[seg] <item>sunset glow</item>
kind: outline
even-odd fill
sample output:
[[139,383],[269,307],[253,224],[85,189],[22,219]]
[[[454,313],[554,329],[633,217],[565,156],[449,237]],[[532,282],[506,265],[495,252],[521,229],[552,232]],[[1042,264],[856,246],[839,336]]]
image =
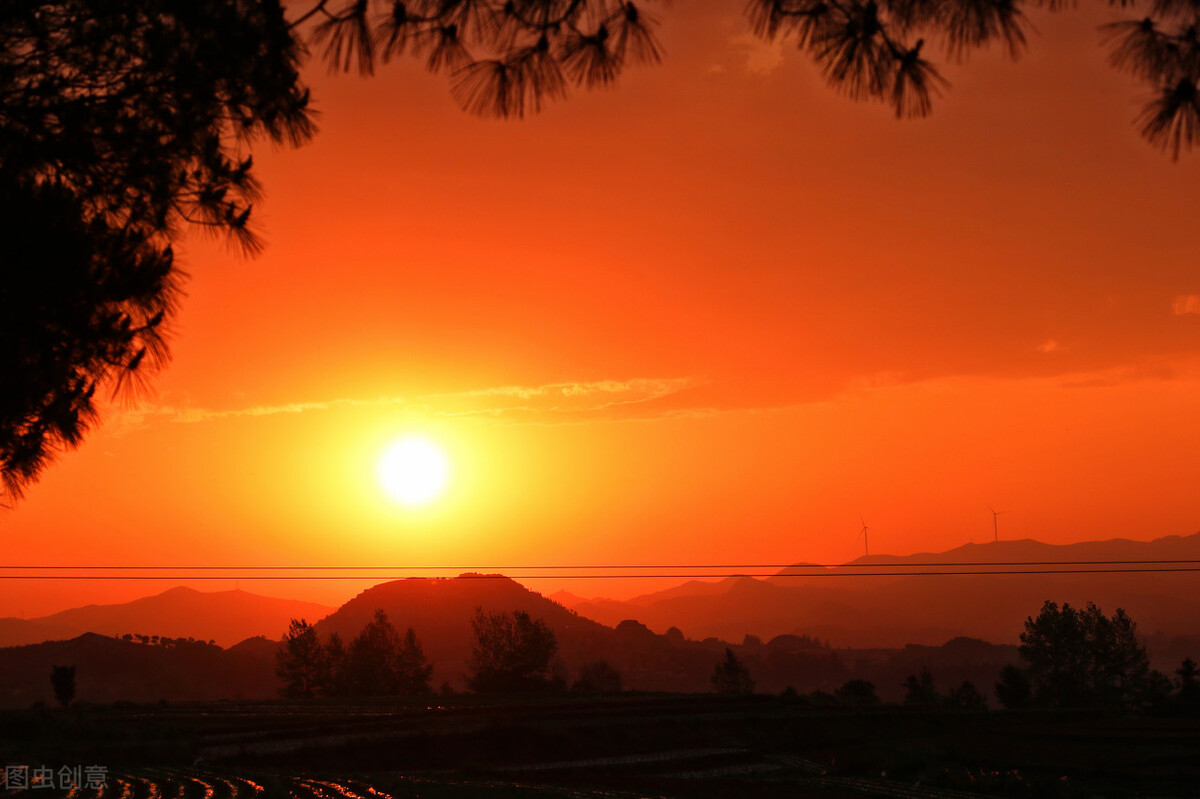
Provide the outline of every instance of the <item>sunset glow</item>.
[[[307,66],[321,131],[308,146],[253,151],[265,195],[252,216],[267,245],[261,256],[238,260],[222,242],[192,234],[176,251],[190,277],[171,343],[173,361],[138,402],[113,404],[79,450],[65,453],[1,522],[10,563],[518,563],[839,562],[862,555],[861,517],[866,517],[872,553],[936,552],[993,538],[992,506],[1001,510],[999,538],[1058,542],[1190,534],[1199,527],[1200,290],[1192,219],[1200,196],[1200,155],[1173,161],[1147,146],[1132,123],[1134,86],[1108,66],[1095,31],[1109,16],[1102,7],[1055,15],[1031,9],[1038,36],[1018,62],[990,49],[946,70],[953,87],[926,120],[903,122],[884,106],[856,103],[828,89],[818,69],[799,54],[747,42],[740,2],[663,9],[664,63],[629,70],[614,91],[579,92],[518,123],[477,120],[454,106],[444,78],[402,59],[366,79]],[[147,584],[10,582],[0,586],[4,615],[48,613],[78,604],[145,595]],[[539,590],[631,597],[653,586],[636,579],[538,583]],[[334,582],[256,585],[244,587],[335,604],[359,589]],[[415,459],[383,452],[416,430],[433,442]]]

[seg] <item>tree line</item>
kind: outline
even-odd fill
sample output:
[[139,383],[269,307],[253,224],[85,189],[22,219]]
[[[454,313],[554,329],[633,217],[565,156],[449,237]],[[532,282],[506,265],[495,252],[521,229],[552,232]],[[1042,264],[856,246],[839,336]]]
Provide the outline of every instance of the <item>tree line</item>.
[[[1192,658],[1185,659],[1175,672],[1175,679],[1150,668],[1147,650],[1137,637],[1137,624],[1120,608],[1109,618],[1090,601],[1082,610],[1047,600],[1036,617],[1027,616],[1019,650],[1022,665],[1004,666],[994,687],[995,696],[1005,708],[1052,707],[1096,707],[1124,711],[1157,710],[1200,714],[1200,669]],[[411,626],[401,636],[381,608],[347,647],[336,632],[321,642],[313,625],[294,618],[276,659],[285,698],[430,694],[433,668]],[[469,690],[479,693],[566,690],[567,683],[555,661],[557,638],[546,622],[521,611],[486,613],[478,607],[471,621],[472,647],[465,677]],[[937,690],[932,672],[925,670],[906,679],[904,703],[976,710],[987,709],[986,696],[968,680],[944,693]],[[746,695],[754,693],[755,679],[731,648],[726,648],[710,679],[715,694]],[[582,666],[572,689],[615,693],[622,690],[622,674],[604,659]],[[833,693],[815,692],[808,699],[821,703],[864,704],[880,703],[875,684],[863,679],[851,679]],[[795,689],[787,688],[784,698],[800,698]]]
[[[994,687],[995,696],[1005,708],[1078,707],[1200,715],[1200,668],[1192,658],[1184,658],[1172,677],[1150,668],[1147,650],[1137,636],[1137,624],[1120,608],[1110,618],[1090,602],[1082,609],[1046,601],[1036,618],[1027,616],[1019,650],[1022,663],[1004,666]],[[281,695],[288,698],[407,695],[430,694],[433,668],[411,626],[401,636],[381,608],[347,646],[336,632],[322,642],[312,624],[293,618],[275,660]],[[567,682],[554,658],[559,648],[555,634],[545,621],[522,611],[487,613],[477,608],[472,620],[472,649],[467,664],[466,685],[476,693],[566,690]],[[988,700],[969,680],[943,693],[937,690],[932,673],[927,669],[904,680],[905,704],[984,710]],[[715,694],[752,695],[755,679],[730,647],[715,666],[710,681]],[[571,690],[607,693],[622,691],[622,674],[604,659],[582,665]],[[862,705],[881,703],[874,683],[860,678],[849,680],[831,694],[816,690],[807,696],[809,703]],[[65,707],[75,696],[75,666],[55,666],[50,676],[57,700]],[[127,634],[113,638],[167,648],[214,645],[197,639]],[[784,700],[802,699],[790,685],[781,695]]]
[[135,633],[124,633],[126,634],[112,636],[118,640],[145,645],[167,648],[177,648],[187,646],[216,646],[215,639],[204,640],[195,638],[191,636],[172,637],[163,635],[151,635]]
[[[401,637],[382,609],[376,610],[374,617],[347,646],[336,632],[321,643],[315,628],[303,619],[293,619],[277,656],[276,672],[282,683],[280,694],[288,698],[419,695],[431,693],[432,666],[411,626]],[[471,621],[473,642],[466,673],[467,688],[478,693],[554,690],[567,688],[565,678],[554,669],[558,645],[554,632],[543,619],[534,619],[525,611],[486,613],[478,608]],[[572,689],[583,691],[620,692],[621,674],[604,659],[583,665]],[[441,690],[448,693],[450,685],[443,685]]]
[[1137,624],[1120,608],[1109,618],[1090,601],[1082,610],[1046,600],[1037,617],[1028,617],[1021,637],[1020,655],[1024,665],[1005,666],[995,687],[997,698],[1007,707],[1100,707],[1118,710],[1175,709],[1191,713],[1200,712],[1200,686],[1197,682],[1197,665],[1187,657],[1175,672],[1176,680],[1150,667],[1147,649],[1137,638]]
[[[1099,708],[1113,710],[1200,714],[1200,667],[1189,657],[1175,670],[1175,679],[1150,667],[1147,649],[1137,637],[1137,624],[1120,608],[1109,618],[1090,601],[1082,610],[1047,600],[1036,617],[1027,617],[1018,650],[1022,664],[1004,666],[994,687],[995,696],[1005,708]],[[905,704],[981,710],[987,707],[986,697],[968,680],[944,693],[938,690],[932,673],[926,669],[905,679]],[[881,702],[873,682],[852,678],[831,695],[819,691],[809,695],[811,701],[832,704],[873,704]],[[787,689],[784,696],[800,698],[795,689]]]

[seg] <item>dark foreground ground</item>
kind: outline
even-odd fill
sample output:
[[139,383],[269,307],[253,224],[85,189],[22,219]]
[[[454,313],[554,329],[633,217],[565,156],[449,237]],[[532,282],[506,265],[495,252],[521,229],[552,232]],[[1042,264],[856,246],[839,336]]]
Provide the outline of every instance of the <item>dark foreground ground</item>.
[[[0,765],[53,768],[53,787],[6,788],[7,795],[39,799],[210,799],[406,799],[410,797],[723,797],[1152,796],[1200,796],[1200,719],[1126,718],[1083,712],[976,712],[904,707],[820,708],[770,697],[731,699],[716,696],[622,695],[600,699],[568,696],[487,701],[473,697],[387,703],[231,703],[29,710],[0,712]],[[106,789],[63,790],[60,767],[103,766]]]

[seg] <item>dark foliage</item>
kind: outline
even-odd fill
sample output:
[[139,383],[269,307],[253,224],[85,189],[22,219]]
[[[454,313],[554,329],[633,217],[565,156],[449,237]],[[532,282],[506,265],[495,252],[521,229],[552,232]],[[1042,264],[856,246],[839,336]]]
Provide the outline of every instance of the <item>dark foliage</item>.
[[746,695],[753,693],[755,682],[751,677],[747,668],[736,656],[731,649],[726,648],[724,659],[716,664],[711,680],[713,689],[717,694]]
[[[1059,10],[1069,4],[1059,0],[790,0],[749,0],[747,11],[756,34],[765,39],[789,38],[816,62],[833,88],[855,99],[872,99],[888,103],[899,117],[921,117],[931,112],[932,102],[948,84],[922,52],[927,40],[939,45],[947,58],[963,62],[971,51],[998,44],[1013,59],[1023,53],[1030,24],[1024,11],[1031,6]],[[1103,26],[1112,64],[1144,83],[1154,94],[1137,119],[1145,139],[1175,156],[1200,141],[1200,36],[1196,35],[1200,18],[1200,0],[1109,0],[1108,5],[1132,11],[1141,4],[1146,13]]]
[[1175,697],[1176,707],[1182,712],[1189,715],[1200,715],[1200,672],[1195,661],[1187,657],[1176,671],[1178,679],[1176,684],[1177,690]]
[[1066,707],[1096,706],[1128,709],[1161,703],[1171,688],[1164,676],[1151,671],[1145,647],[1138,641],[1135,624],[1121,608],[1109,619],[1091,602],[1082,610],[1047,601],[1036,618],[1028,617],[1021,638],[1020,654],[1026,662],[1034,702],[1040,705]]
[[581,691],[607,693],[619,693],[622,689],[622,681],[621,674],[607,660],[603,659],[580,666],[579,677],[572,686],[572,690]]
[[[320,0],[300,18],[311,21],[311,35],[332,70],[373,71],[377,62],[408,54],[424,62],[429,71],[449,73],[454,96],[464,110],[488,117],[519,117],[567,94],[568,85],[591,87],[612,85],[628,64],[660,62],[663,53],[654,33],[658,23],[641,4],[623,0],[351,0],[337,4]],[[902,119],[927,116],[935,100],[949,85],[928,55],[927,42],[940,49],[946,58],[963,62],[972,51],[998,45],[1013,59],[1024,51],[1030,24],[1024,11],[1031,6],[1059,11],[1069,4],[1056,0],[749,0],[745,11],[753,32],[765,40],[788,39],[813,60],[832,87],[854,99],[883,101]],[[1146,139],[1174,154],[1200,140],[1200,39],[1196,33],[1200,0],[1145,0],[1148,15],[1105,25],[1112,64],[1146,83],[1155,94],[1138,119]],[[1133,10],[1139,0],[1109,0],[1110,5]]]
[[478,608],[472,620],[473,639],[471,655],[468,661],[467,683],[470,689],[479,693],[542,690],[552,686],[549,674],[558,646],[555,634],[542,619],[533,619],[526,611],[513,611],[509,613],[485,613]]
[[926,669],[921,672],[920,676],[910,675],[905,681],[904,686],[906,690],[904,701],[911,704],[938,704],[942,699],[936,690],[932,673]]
[[170,244],[189,222],[226,234],[248,250],[258,245],[247,224],[258,189],[244,145],[256,137],[299,143],[313,132],[297,70],[302,48],[288,26],[279,3],[256,0],[58,0],[11,0],[0,5],[0,231],[6,246],[0,276],[0,499],[15,499],[61,451],[76,446],[97,417],[100,397],[133,389],[167,360],[166,340],[182,281]]
[[949,692],[946,699],[948,706],[970,710],[987,710],[987,702],[985,698],[971,681],[965,679],[960,685]]
[[126,633],[113,638],[127,642],[136,643],[169,649],[178,648],[215,647],[215,640],[211,639],[206,641],[189,636],[175,638],[166,636]]
[[280,694],[287,698],[310,698],[317,695],[324,677],[328,672],[328,661],[314,628],[304,620],[293,619],[277,653],[276,673],[282,682]]
[[52,667],[50,678],[56,699],[64,707],[69,706],[76,694],[76,683],[75,678],[76,670],[75,666],[60,666],[56,665]]
[[345,661],[345,683],[351,693],[357,695],[412,695],[428,693],[432,668],[428,663],[413,630],[409,628],[402,640],[383,610],[377,610],[374,618],[352,642],[348,648]]
[[408,627],[397,654],[396,667],[396,692],[405,695],[423,695],[431,692],[430,683],[433,668],[424,654],[422,646],[416,636],[413,628]]
[[997,698],[1006,708],[1013,709],[1024,707],[1030,704],[1032,697],[1032,687],[1028,673],[1023,669],[1013,664],[1009,664],[1002,669],[994,688]]
[[332,633],[323,648],[322,653],[323,668],[318,677],[317,689],[320,695],[327,696],[344,696],[350,693],[346,664],[347,660],[347,654],[341,636],[336,633]]
[[878,704],[880,700],[873,682],[863,679],[850,679],[835,691],[835,696],[844,701],[851,704]]
[[347,696],[413,695],[429,693],[432,669],[413,630],[409,628],[402,639],[381,609],[377,610],[374,617],[346,649],[336,633],[322,646],[314,628],[303,620],[293,620],[277,656],[277,674],[282,682],[280,694],[289,698],[310,698],[316,696]]

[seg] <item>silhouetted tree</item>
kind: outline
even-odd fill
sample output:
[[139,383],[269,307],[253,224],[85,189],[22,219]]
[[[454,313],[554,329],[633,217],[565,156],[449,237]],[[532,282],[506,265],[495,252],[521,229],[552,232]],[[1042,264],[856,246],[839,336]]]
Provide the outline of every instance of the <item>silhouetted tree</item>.
[[1151,670],[1144,685],[1140,686],[1134,694],[1134,701],[1129,704],[1140,708],[1161,711],[1170,708],[1174,687],[1169,676],[1157,670]]
[[331,634],[323,648],[322,659],[323,668],[319,676],[318,691],[325,696],[343,696],[349,693],[347,670],[347,654],[341,636],[335,632]]
[[[661,58],[654,17],[645,10],[648,3],[614,0],[348,0],[337,10],[330,10],[328,0],[317,0],[301,18],[313,18],[312,36],[331,68],[371,73],[376,62],[407,53],[423,59],[429,71],[450,73],[453,95],[464,110],[488,117],[519,117],[567,94],[568,85],[589,87],[613,84],[628,63],[657,63]],[[928,56],[927,42],[939,46],[948,59],[963,61],[970,52],[998,43],[1014,59],[1024,50],[1029,23],[1023,10],[1031,4],[1055,11],[1067,7],[1061,0],[828,0],[750,0],[745,10],[753,32],[766,41],[788,40],[814,60],[831,87],[855,100],[876,100],[888,104],[899,118],[928,116],[934,100],[948,85]],[[1200,45],[1195,32],[1196,0],[1143,0],[1148,13],[1103,26],[1112,64],[1147,84],[1155,94],[1138,119],[1145,138],[1177,157],[1180,149],[1200,141]],[[1137,0],[1118,0],[1121,9],[1138,6]]]
[[941,698],[935,688],[933,676],[928,669],[923,669],[919,677],[911,674],[904,683],[906,690],[905,703],[916,704],[937,704]]
[[0,233],[6,249],[0,270],[0,386],[0,492],[14,499],[60,451],[76,446],[98,415],[97,394],[134,388],[167,360],[166,338],[182,279],[170,245],[188,223],[227,234],[249,249],[257,245],[248,227],[250,207],[259,192],[248,158],[238,154],[245,142],[262,136],[299,143],[311,134],[307,90],[300,84],[298,68],[303,48],[275,0],[10,0],[0,5]]
[[377,609],[372,619],[345,650],[339,636],[333,635],[322,649],[324,670],[320,682],[328,696],[350,694],[364,696],[393,695],[411,695],[429,692],[429,681],[432,671],[413,629],[409,627],[402,639],[382,609]]
[[584,665],[580,667],[579,677],[572,686],[572,690],[607,693],[619,693],[622,689],[622,681],[621,674],[606,660],[601,659]]
[[879,704],[880,699],[876,691],[876,686],[871,682],[864,679],[850,679],[834,692],[839,699],[852,704]]
[[52,667],[50,678],[57,702],[64,707],[68,707],[76,695],[76,685],[75,678],[76,670],[75,666],[60,666],[56,665]]
[[422,647],[413,630],[410,626],[407,630],[399,650],[396,670],[397,690],[400,694],[415,695],[430,693],[430,681],[432,674],[432,666],[424,655]]
[[1162,680],[1152,675],[1145,647],[1137,640],[1135,624],[1121,608],[1109,619],[1090,601],[1083,610],[1076,610],[1065,602],[1060,609],[1056,603],[1047,600],[1036,619],[1028,616],[1021,638],[1020,654],[1026,663],[1035,703],[1053,706],[1093,706],[1126,707],[1153,704],[1161,700]]
[[327,661],[314,628],[303,619],[292,619],[280,649],[276,653],[276,673],[283,683],[279,693],[286,698],[311,698],[317,694],[327,671]]
[[1001,704],[1010,709],[1025,707],[1030,703],[1032,696],[1032,685],[1028,674],[1025,670],[1014,664],[1010,664],[1003,667],[994,688],[997,698]]
[[1175,672],[1177,676],[1176,687],[1175,704],[1180,711],[1189,715],[1200,713],[1200,672],[1195,661],[1190,658],[1185,658]]
[[396,694],[396,667],[400,645],[400,637],[382,609],[377,609],[373,618],[351,642],[347,650],[346,665],[347,682],[352,694],[363,696]]
[[[750,0],[748,11],[754,31],[765,39],[789,38],[817,63],[828,83],[854,100],[871,99],[887,102],[899,117],[925,116],[930,112],[932,100],[948,85],[926,57],[925,43],[932,39],[951,59],[963,60],[970,51],[998,43],[1014,58],[1024,50],[1029,23],[1023,10],[1030,5],[1057,10],[1068,6],[1059,0],[1025,2],[1013,0]],[[1156,0],[1140,4],[1135,0],[1111,0],[1124,9],[1142,5],[1148,12],[1101,27],[1110,47],[1110,63],[1150,86],[1154,94],[1138,118],[1143,135],[1152,143],[1175,155],[1200,140],[1200,98],[1196,97],[1200,73],[1200,41],[1195,32],[1197,6],[1194,0]]]
[[753,693],[755,682],[751,677],[747,668],[736,656],[730,648],[726,648],[724,659],[718,662],[711,677],[711,683],[715,692],[719,694],[738,695],[747,695]]
[[471,690],[478,692],[495,692],[543,689],[549,686],[548,672],[558,647],[555,634],[543,620],[531,618],[527,612],[515,610],[510,613],[485,613],[478,607],[472,620],[473,643],[468,665],[467,683]]
[[951,706],[971,710],[987,710],[987,702],[985,698],[971,681],[964,680],[958,687],[951,690],[947,697],[947,703]]

